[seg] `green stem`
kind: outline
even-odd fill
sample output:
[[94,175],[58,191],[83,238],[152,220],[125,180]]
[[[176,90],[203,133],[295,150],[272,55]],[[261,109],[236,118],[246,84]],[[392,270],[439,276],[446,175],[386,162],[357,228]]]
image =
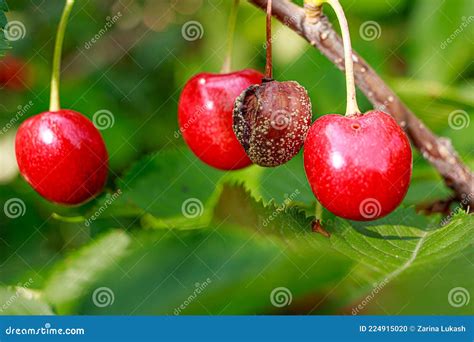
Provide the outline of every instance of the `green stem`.
[[53,58],[53,62],[51,82],[50,99],[50,111],[54,112],[60,110],[60,102],[59,89],[60,79],[61,63],[62,49],[64,38],[66,28],[69,16],[71,12],[75,0],[66,0],[66,2],[57,31]]
[[221,71],[223,73],[228,73],[231,71],[232,63],[233,47],[234,35],[236,24],[237,15],[239,3],[239,0],[234,0],[232,6],[230,15],[228,21],[227,43],[226,54],[223,65]]
[[339,1],[340,0],[324,0],[331,5],[335,12],[341,28],[344,49],[345,67],[346,84],[347,92],[347,98],[346,115],[351,115],[355,114],[360,113],[357,103],[356,96],[356,91],[354,77],[352,54],[352,49],[349,30],[348,23],[344,13],[344,11]]
[[323,210],[323,208],[319,201],[316,201],[315,208],[315,218],[318,220],[322,220]]
[[68,223],[81,223],[87,220],[86,219],[84,216],[82,216],[68,217],[60,215],[56,213],[52,213],[52,217],[57,220]]

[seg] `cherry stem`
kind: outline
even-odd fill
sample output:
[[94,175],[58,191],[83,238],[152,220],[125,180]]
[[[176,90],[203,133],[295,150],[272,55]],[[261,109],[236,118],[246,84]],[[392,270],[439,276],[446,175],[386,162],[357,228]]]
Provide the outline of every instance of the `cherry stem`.
[[316,201],[315,208],[315,218],[318,220],[322,221],[323,209],[323,208],[319,201]]
[[356,92],[353,67],[352,49],[349,30],[348,23],[344,13],[344,11],[339,1],[340,0],[324,0],[331,5],[335,12],[341,28],[342,37],[343,41],[345,64],[346,87],[347,89],[347,98],[346,115],[351,115],[360,113],[357,102],[356,97]]
[[272,79],[272,34],[271,30],[272,8],[272,0],[268,0],[267,2],[266,19],[266,59],[265,78],[268,79]]
[[223,65],[221,69],[221,73],[229,73],[232,68],[232,63],[233,47],[234,35],[236,24],[237,15],[239,3],[239,0],[234,0],[232,6],[230,14],[228,21],[227,44],[226,50],[226,54]]
[[69,217],[63,216],[53,212],[52,215],[53,218],[64,222],[71,223],[80,223],[86,221],[86,218],[83,216],[79,216]]
[[57,31],[55,44],[54,49],[53,62],[51,82],[50,99],[50,111],[54,112],[60,110],[60,98],[59,91],[60,79],[61,63],[62,49],[64,38],[66,28],[69,16],[71,12],[75,0],[66,0],[66,2],[60,21]]

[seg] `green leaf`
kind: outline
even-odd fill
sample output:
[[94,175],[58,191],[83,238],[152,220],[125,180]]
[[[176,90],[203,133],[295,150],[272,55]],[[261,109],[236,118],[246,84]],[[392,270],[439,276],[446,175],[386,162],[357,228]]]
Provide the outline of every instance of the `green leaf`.
[[41,297],[40,292],[29,289],[23,286],[18,287],[0,287],[0,315],[50,315],[54,314],[51,308]]
[[[232,179],[243,183],[246,189],[250,191],[254,198],[258,200],[263,199],[266,204],[272,200],[277,204],[281,204],[288,200],[292,203],[297,203],[308,206],[316,200],[308,183],[304,169],[302,153],[300,153],[287,163],[278,167],[272,168],[265,168],[254,166],[247,171],[239,174],[233,175]],[[248,171],[253,171],[250,175]]]
[[8,41],[7,41],[5,36],[4,29],[7,24],[7,19],[5,14],[8,10],[8,6],[7,5],[6,0],[0,0],[0,56],[3,56],[5,52],[9,47]]
[[148,220],[153,222],[156,227],[157,221],[164,227],[177,227],[192,226],[198,224],[204,224],[210,220],[212,215],[212,209],[218,199],[221,179],[225,173],[204,164],[187,149],[161,151],[145,158],[132,167],[125,177],[117,183],[123,194],[106,211],[105,215],[118,216],[132,212],[138,212],[144,215],[148,214]]
[[[466,292],[472,296],[474,292],[474,277],[466,276],[474,273],[474,248],[468,248],[457,256],[448,259],[443,263],[426,264],[415,272],[406,273],[395,280],[382,292],[377,296],[377,301],[368,307],[362,314],[375,314],[418,315],[441,312],[447,315],[472,315],[472,304],[468,299]],[[383,302],[383,306],[376,305]]]
[[238,185],[225,184],[223,190],[221,197],[216,207],[214,219],[219,222],[233,224],[250,231],[266,237],[276,237],[284,241],[289,244],[297,244],[300,248],[302,243],[307,244],[315,248],[323,249],[328,247],[326,239],[321,235],[312,232],[312,225],[313,217],[306,217],[306,214],[289,199],[288,199],[281,204],[271,201],[265,204],[263,200],[258,201],[253,198],[251,192],[246,190],[244,186]]
[[[253,314],[278,310],[271,302],[270,297],[273,290],[279,287],[287,288],[294,300],[313,293],[322,293],[347,272],[350,263],[337,256],[324,259],[325,253],[314,249],[304,248],[300,250],[293,249],[281,240],[265,237],[233,225],[212,224],[207,228],[189,231],[175,230],[158,230],[138,233],[133,239],[133,251],[125,258],[115,265],[95,283],[94,288],[108,289],[109,293],[113,293],[114,300],[109,302],[109,306],[97,306],[92,299],[84,301],[78,313],[83,314],[130,314],[134,315],[163,314]],[[205,283],[205,289],[196,294],[196,289],[201,289]],[[87,298],[93,298],[95,293],[91,293]]]
[[[214,222],[197,230],[187,230],[165,229],[136,232],[130,236],[130,244],[124,256],[107,265],[108,272],[95,272],[96,268],[88,265],[94,258],[86,258],[81,264],[81,269],[89,270],[87,279],[94,279],[94,283],[73,292],[89,291],[87,295],[75,295],[76,301],[82,303],[79,307],[69,307],[67,313],[96,314],[171,314],[176,313],[191,314],[195,313],[232,314],[271,312],[278,310],[270,301],[270,295],[276,287],[286,287],[295,301],[307,295],[321,294],[345,275],[354,262],[331,250],[326,238],[311,231],[311,218],[307,218],[298,207],[279,206],[272,202],[266,205],[255,200],[243,187],[225,184],[215,209]],[[105,307],[98,305],[94,298],[101,291],[107,291],[114,303]],[[196,290],[196,283],[208,286],[197,300],[180,308]],[[94,254],[95,250],[108,249],[103,246],[85,247],[85,251],[76,253],[72,260],[80,259],[82,255]],[[58,286],[65,281],[64,271],[56,272],[55,282]],[[71,265],[71,261],[63,264],[60,269],[68,265],[74,269],[78,260]],[[55,297],[57,292],[54,288],[45,291]],[[314,297],[303,305],[314,305]],[[73,278],[68,283],[78,281]]]
[[370,223],[352,222],[337,218],[333,221],[326,221],[327,228],[334,233],[331,239],[331,244],[335,249],[365,265],[377,273],[392,277],[404,270],[453,255],[457,254],[474,242],[474,237],[471,230],[474,226],[474,217],[466,214],[457,216],[447,225],[443,227],[435,227],[426,217],[416,214],[413,209],[398,209],[395,213],[385,218]]
[[89,244],[75,252],[59,263],[55,266],[45,283],[44,290],[44,297],[52,304],[53,304],[59,313],[67,313],[72,311],[78,299],[85,294],[93,282],[104,272],[110,267],[116,264],[120,258],[124,255],[130,243],[130,237],[124,232],[119,230],[115,230],[105,234]]
[[346,297],[346,303],[357,299],[373,287],[383,287],[403,274],[413,272],[429,266],[439,265],[459,255],[473,244],[474,238],[472,231],[474,227],[474,217],[463,213],[453,216],[445,226],[436,225],[426,217],[416,214],[413,209],[406,209],[400,208],[388,217],[372,222],[353,222],[333,217],[324,219],[324,227],[332,233],[330,240],[332,247],[356,262],[349,278],[339,286],[338,290],[334,292],[334,296],[340,300]]
[[[122,236],[124,242],[110,262],[97,266],[98,260],[104,262],[104,258],[98,251],[112,249],[100,243],[85,247],[59,266],[48,284],[45,290],[50,300],[59,303],[59,312],[90,314],[242,314],[270,313],[280,311],[270,301],[272,291],[283,286],[291,293],[293,304],[308,312],[332,312],[328,303],[338,303],[337,307],[345,306],[363,296],[376,284],[386,284],[418,269],[441,264],[466,250],[473,242],[471,231],[474,225],[472,217],[462,213],[454,215],[445,227],[436,226],[433,219],[416,214],[413,209],[400,209],[383,219],[371,222],[351,222],[323,213],[323,227],[332,234],[329,239],[311,231],[312,217],[307,217],[301,209],[289,201],[282,203],[257,201],[243,186],[224,184],[214,211],[214,221],[207,226],[192,230],[167,229],[140,231]],[[78,283],[66,291],[75,295],[56,298],[62,283]],[[109,302],[105,306],[94,299],[102,291],[107,291]],[[111,237],[107,244],[118,245]],[[67,276],[69,267],[73,276]],[[73,301],[75,305],[64,305]],[[83,272],[84,276],[76,277]]]

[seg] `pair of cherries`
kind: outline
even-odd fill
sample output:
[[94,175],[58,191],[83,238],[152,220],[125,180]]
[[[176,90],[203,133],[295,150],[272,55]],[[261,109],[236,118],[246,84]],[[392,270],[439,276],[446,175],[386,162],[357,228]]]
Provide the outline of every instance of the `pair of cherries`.
[[297,154],[304,143],[304,166],[309,183],[315,195],[321,204],[336,215],[353,220],[372,220],[387,215],[399,205],[407,192],[411,175],[411,151],[409,142],[405,134],[392,117],[380,110],[346,116],[336,114],[324,115],[311,125],[311,104],[304,97],[304,88],[292,82],[267,81],[259,71],[247,69],[225,74],[199,73],[187,82],[180,97],[178,112],[179,125],[185,141],[192,151],[205,163],[222,170],[238,170],[254,163],[264,166],[275,166],[283,164]]

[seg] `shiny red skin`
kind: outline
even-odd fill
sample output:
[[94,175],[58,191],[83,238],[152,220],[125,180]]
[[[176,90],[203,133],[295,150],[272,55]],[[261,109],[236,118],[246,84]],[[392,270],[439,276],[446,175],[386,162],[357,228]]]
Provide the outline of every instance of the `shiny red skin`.
[[29,82],[29,69],[25,63],[21,59],[11,56],[6,56],[4,59],[0,58],[0,88],[3,87],[15,91],[19,91],[24,90]]
[[233,123],[233,109],[235,99],[250,85],[261,83],[263,76],[260,72],[250,69],[224,74],[200,73],[191,78],[186,84],[183,90],[179,101],[178,112],[179,127],[185,141],[191,150],[204,162],[213,167],[223,170],[234,170],[243,168],[251,164],[250,160],[235,135],[232,127]]
[[408,189],[412,171],[412,153],[407,136],[390,115],[380,111],[371,111],[361,115],[345,116],[334,114],[324,116],[315,121],[308,132],[304,147],[304,165],[307,177],[313,192],[320,203],[327,209],[336,215],[348,219],[360,221],[366,221],[378,219],[390,213],[401,203]]
[[105,144],[100,133],[90,120],[81,114],[71,110],[60,110],[56,112],[45,112],[34,116],[22,123],[17,132],[15,145],[17,162],[21,173],[28,183],[42,196],[48,200],[62,205],[78,205],[92,198],[102,191],[106,181],[108,172],[108,155]]

